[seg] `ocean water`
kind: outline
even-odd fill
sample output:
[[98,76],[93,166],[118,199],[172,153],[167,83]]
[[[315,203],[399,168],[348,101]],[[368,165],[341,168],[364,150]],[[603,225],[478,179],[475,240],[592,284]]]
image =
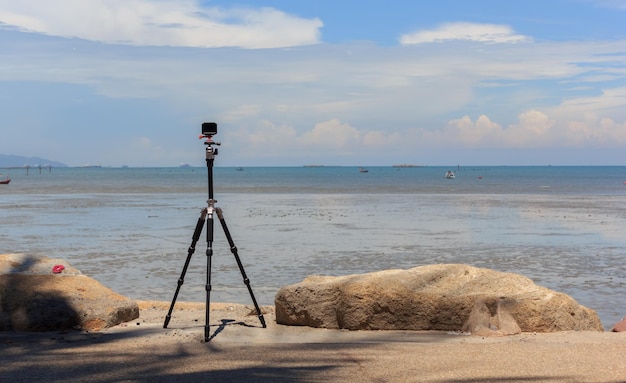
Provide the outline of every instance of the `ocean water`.
[[[454,167],[456,179],[445,179],[446,167],[369,167],[366,174],[353,167],[249,167],[242,169],[219,167],[214,168],[214,196],[225,217],[255,295],[260,305],[271,305],[280,286],[296,283],[310,275],[343,275],[440,263],[461,263],[525,275],[538,284],[565,293],[598,312],[606,329],[626,315],[626,234],[626,167],[466,167]],[[135,299],[171,301],[183,267],[201,209],[207,206],[208,177],[206,167],[190,168],[83,168],[23,169],[0,169],[12,178],[10,185],[0,185],[0,253],[12,252],[66,259],[75,267],[118,292]],[[211,300],[250,304],[251,300],[217,219],[213,247]],[[178,301],[204,301],[206,277],[206,240],[204,231],[191,260]]]

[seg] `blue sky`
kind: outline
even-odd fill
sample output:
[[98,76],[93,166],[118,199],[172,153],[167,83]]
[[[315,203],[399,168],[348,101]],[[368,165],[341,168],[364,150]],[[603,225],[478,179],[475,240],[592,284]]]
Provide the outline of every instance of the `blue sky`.
[[197,138],[203,121],[216,121],[219,126],[220,153],[216,166],[387,165],[406,163],[428,165],[626,165],[626,0],[460,1],[250,1],[132,0],[0,0],[0,154],[44,157],[71,165],[98,164],[105,166],[176,166],[182,163],[204,166],[204,145]]

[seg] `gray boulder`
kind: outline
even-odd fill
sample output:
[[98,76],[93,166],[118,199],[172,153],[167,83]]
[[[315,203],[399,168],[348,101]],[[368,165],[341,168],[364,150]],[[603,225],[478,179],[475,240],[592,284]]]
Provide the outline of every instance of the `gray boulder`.
[[520,332],[549,332],[573,330],[604,330],[596,312],[579,304],[569,296],[537,285],[524,276],[457,264],[443,264],[418,267],[406,270],[389,270],[365,274],[335,277],[323,276],[311,276],[299,283],[281,288],[275,298],[276,320],[278,324],[354,330],[422,330],[465,331],[477,334],[494,335],[505,335]]
[[114,292],[97,281],[86,276],[63,260],[44,257],[32,257],[21,254],[0,254],[0,331],[44,331],[63,330],[72,328],[93,331],[113,326],[139,317],[139,309],[136,302]]

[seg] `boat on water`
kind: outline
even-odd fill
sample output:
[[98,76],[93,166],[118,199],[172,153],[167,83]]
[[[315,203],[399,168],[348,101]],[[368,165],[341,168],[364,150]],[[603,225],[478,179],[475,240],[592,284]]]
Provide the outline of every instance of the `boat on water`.
[[368,169],[361,167],[359,168],[359,172],[363,173],[367,173],[368,171]]
[[446,172],[445,177],[445,178],[450,179],[454,179],[455,177],[455,175],[453,171],[450,170]]
[[9,177],[4,178],[6,179],[0,180],[0,184],[9,184],[11,180]]

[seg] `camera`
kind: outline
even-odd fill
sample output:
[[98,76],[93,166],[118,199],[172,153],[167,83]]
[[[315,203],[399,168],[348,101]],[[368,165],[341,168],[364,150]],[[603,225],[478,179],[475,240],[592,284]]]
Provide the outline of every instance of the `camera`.
[[213,122],[206,122],[202,123],[202,134],[206,136],[211,136],[217,134],[217,123]]

